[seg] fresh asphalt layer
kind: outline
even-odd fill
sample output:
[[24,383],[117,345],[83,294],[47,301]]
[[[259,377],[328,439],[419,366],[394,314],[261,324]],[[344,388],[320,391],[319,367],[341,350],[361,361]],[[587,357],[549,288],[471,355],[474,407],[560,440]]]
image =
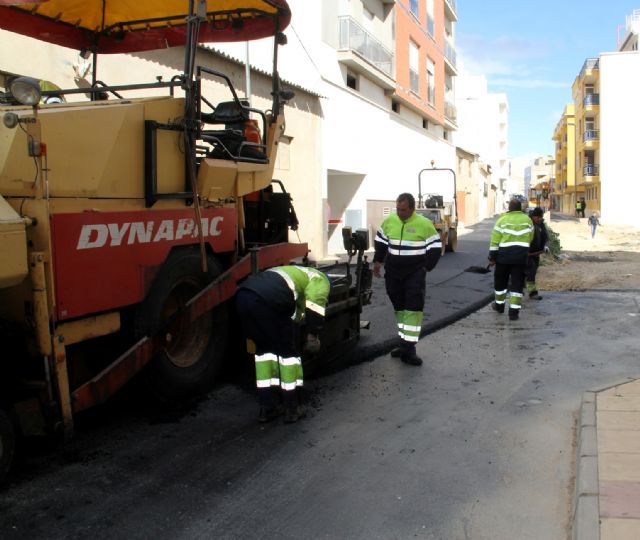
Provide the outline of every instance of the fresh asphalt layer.
[[568,537],[574,507],[577,422],[583,392],[638,376],[640,296],[633,292],[590,292],[546,293],[540,302],[526,301],[520,320],[512,322],[486,307],[422,339],[417,347],[426,364],[420,368],[408,366],[386,355],[309,383],[310,413],[306,419],[293,425],[255,423],[255,404],[250,393],[233,385],[218,389],[189,413],[168,423],[150,422],[143,414],[131,414],[79,435],[53,463],[38,461],[0,494],[0,530],[3,538],[176,538],[389,539],[555,540]]

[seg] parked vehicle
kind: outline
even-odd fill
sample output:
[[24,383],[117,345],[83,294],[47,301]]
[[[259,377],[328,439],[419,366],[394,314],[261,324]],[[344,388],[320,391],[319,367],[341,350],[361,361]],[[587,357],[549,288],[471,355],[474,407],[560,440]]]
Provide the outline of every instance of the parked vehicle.
[[[431,220],[440,234],[442,243],[442,255],[446,252],[455,252],[457,249],[457,234],[458,220],[456,196],[456,174],[452,169],[444,168],[437,168],[433,167],[421,170],[418,176],[418,200],[416,212],[423,215]],[[426,172],[436,172],[438,171],[447,171],[452,173],[453,177],[453,200],[445,202],[442,194],[426,194],[426,200],[423,201],[421,176]]]
[[[286,0],[232,0],[224,2],[189,0],[127,2],[127,9],[119,9],[120,2],[96,3],[49,0],[43,3],[0,2],[0,28],[76,49],[90,50],[94,57],[93,85],[89,88],[43,90],[37,80],[15,77],[0,103],[0,334],[5,344],[0,360],[0,481],[10,467],[16,436],[57,433],[71,437],[75,414],[103,402],[140,372],[157,398],[172,401],[209,389],[219,372],[231,337],[231,301],[239,283],[253,272],[297,260],[306,264],[307,244],[288,242],[288,230],[298,226],[290,195],[273,175],[278,140],[284,130],[283,106],[294,94],[281,88],[277,68],[278,47],[287,42],[283,32],[292,17]],[[274,36],[273,99],[270,111],[256,109],[240,98],[227,75],[194,63],[198,41],[243,41]],[[334,355],[338,347],[359,338],[361,306],[370,298],[370,272],[363,254],[369,239],[361,232],[345,231],[345,244],[358,259],[355,272],[343,269],[331,297],[321,354]],[[185,47],[185,70],[168,81],[110,86],[95,78],[97,53],[133,52],[180,45]],[[213,105],[202,92],[202,78],[213,77],[226,82],[231,99]],[[92,101],[43,104],[42,98],[54,92],[58,96],[89,93]],[[131,97],[133,91],[166,88],[166,97]]]

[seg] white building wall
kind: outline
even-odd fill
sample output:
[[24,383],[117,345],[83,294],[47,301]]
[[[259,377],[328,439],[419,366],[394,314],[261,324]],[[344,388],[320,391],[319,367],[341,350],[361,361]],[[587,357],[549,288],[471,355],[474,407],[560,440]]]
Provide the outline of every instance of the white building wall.
[[[500,179],[509,179],[508,144],[508,102],[505,94],[488,93],[487,81],[484,76],[459,75],[456,82],[456,104],[458,115],[458,130],[455,135],[456,144],[479,155],[479,160],[491,167],[491,181],[497,188],[495,208],[499,211],[503,209],[505,192],[501,191]],[[492,207],[485,201],[479,200],[479,219],[490,217]],[[508,193],[510,185],[505,186]]]
[[640,227],[640,214],[637,208],[637,203],[640,198],[640,169],[637,164],[638,144],[638,126],[640,126],[640,104],[637,99],[640,94],[640,52],[604,53],[600,57],[600,131],[601,135],[600,148],[601,213],[603,222],[630,225]]

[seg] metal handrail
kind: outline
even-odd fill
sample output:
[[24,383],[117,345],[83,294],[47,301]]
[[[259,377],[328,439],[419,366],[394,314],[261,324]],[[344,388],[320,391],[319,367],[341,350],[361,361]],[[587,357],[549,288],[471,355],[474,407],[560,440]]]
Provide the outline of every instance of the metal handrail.
[[599,172],[599,166],[595,164],[589,164],[584,166],[583,171],[584,176],[598,176]]
[[584,131],[584,137],[583,139],[585,142],[599,139],[599,131],[600,130],[590,129]]
[[599,105],[599,94],[597,93],[592,93],[590,94],[585,94],[584,98],[583,103],[584,106],[597,105]]

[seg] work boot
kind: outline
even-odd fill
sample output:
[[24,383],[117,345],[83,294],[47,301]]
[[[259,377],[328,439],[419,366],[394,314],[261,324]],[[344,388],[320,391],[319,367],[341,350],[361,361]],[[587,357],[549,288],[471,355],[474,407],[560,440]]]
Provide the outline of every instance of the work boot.
[[510,318],[508,319],[513,321],[518,320],[519,316],[519,310],[510,308],[508,311],[508,317]]
[[282,415],[285,409],[280,405],[270,407],[260,407],[258,418],[258,422],[263,423],[269,422]]
[[284,418],[283,420],[285,424],[295,423],[300,419],[306,417],[306,408],[302,406],[298,405],[294,407],[289,407],[285,409],[284,414]]
[[504,313],[504,304],[497,304],[495,301],[492,305],[492,309],[497,312],[500,313]]
[[416,354],[415,346],[411,346],[404,351],[401,357],[402,362],[411,365],[417,366],[421,366],[423,363],[422,359]]
[[533,300],[541,300],[542,298],[542,297],[537,290],[536,290],[529,293],[529,298]]
[[392,349],[390,353],[390,356],[394,358],[401,358],[403,351],[401,347],[397,347],[393,349]]

